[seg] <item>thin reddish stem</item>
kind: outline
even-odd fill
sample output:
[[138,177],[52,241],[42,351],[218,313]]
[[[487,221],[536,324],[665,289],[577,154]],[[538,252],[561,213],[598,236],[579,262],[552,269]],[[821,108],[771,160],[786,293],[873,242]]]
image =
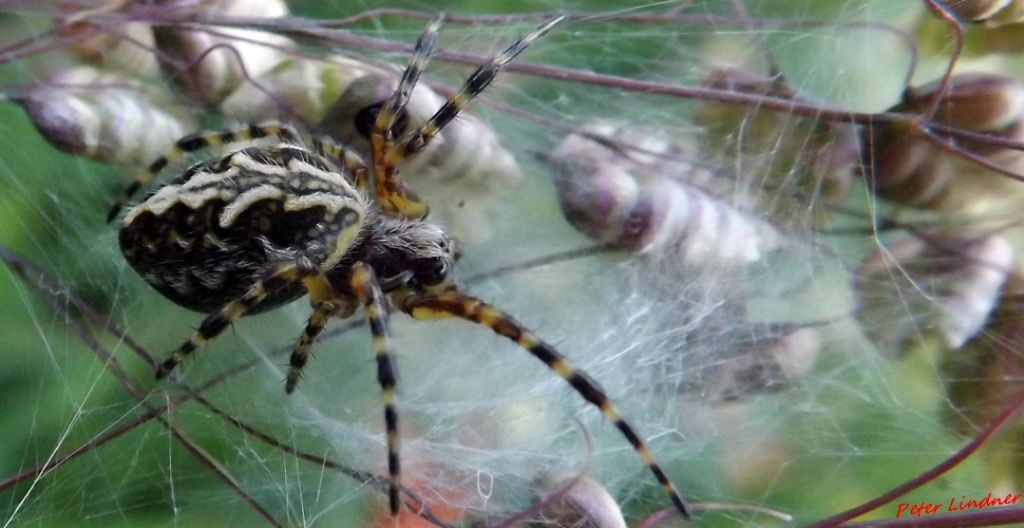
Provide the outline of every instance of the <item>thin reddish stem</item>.
[[925,0],[926,6],[941,19],[950,26],[953,32],[954,40],[954,49],[939,86],[933,95],[929,111],[926,115],[928,121],[934,119],[943,99],[947,94],[953,72],[963,49],[964,39],[963,28],[955,16],[949,11],[941,0]]
[[861,515],[872,511],[907,494],[940,477],[971,456],[1004,426],[1024,405],[1024,392],[1022,392],[995,418],[984,428],[967,444],[951,456],[935,466],[885,493],[865,503],[828,518],[805,526],[805,528],[822,528],[838,526]]

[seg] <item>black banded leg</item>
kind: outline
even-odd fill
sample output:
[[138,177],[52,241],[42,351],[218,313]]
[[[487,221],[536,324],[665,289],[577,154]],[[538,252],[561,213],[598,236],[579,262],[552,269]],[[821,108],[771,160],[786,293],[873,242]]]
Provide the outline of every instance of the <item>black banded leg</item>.
[[204,319],[197,330],[189,340],[184,343],[165,360],[158,368],[156,372],[156,379],[165,378],[174,368],[185,360],[193,352],[218,335],[233,322],[264,300],[270,293],[287,286],[299,280],[307,273],[304,266],[291,264],[281,268],[265,279],[258,281],[251,286],[242,297],[225,305],[218,311],[210,314]]
[[222,131],[206,131],[188,135],[181,138],[163,155],[154,161],[122,191],[108,214],[107,221],[112,221],[123,207],[139,189],[148,184],[169,164],[187,153],[198,151],[203,149],[268,137],[278,137],[285,140],[295,141],[298,136],[294,129],[277,121],[268,121]]
[[288,394],[292,393],[301,377],[303,367],[307,362],[316,339],[323,330],[330,318],[340,310],[341,306],[340,302],[333,300],[326,300],[318,303],[316,308],[308,321],[303,333],[290,358],[290,364],[287,376],[285,389]]
[[392,360],[388,326],[388,319],[383,293],[372,269],[360,261],[352,267],[351,286],[359,301],[363,304],[373,340],[373,345],[378,367],[378,380],[381,386],[384,405],[388,452],[389,488],[389,503],[391,516],[397,515],[400,505],[399,497],[400,473],[398,418],[395,403],[396,398],[395,394],[396,374]]
[[395,119],[408,104],[410,96],[427,64],[436,43],[438,33],[443,23],[443,15],[430,22],[417,40],[414,52],[405,69],[397,87],[390,97],[384,100],[376,116],[371,133],[371,139],[390,140]]
[[371,131],[371,148],[374,171],[374,178],[377,201],[385,211],[404,215],[410,218],[421,218],[427,214],[426,206],[417,195],[406,186],[399,177],[396,165],[385,163],[385,153],[391,149],[393,144],[392,129],[397,117],[407,105],[411,94],[428,61],[437,39],[437,35],[443,22],[443,17],[439,17],[430,23],[418,39],[414,53],[406,67],[399,83],[392,95],[383,101],[374,121]]
[[643,461],[651,471],[682,515],[689,518],[688,512],[684,502],[667,476],[654,459],[644,441],[620,415],[603,391],[584,373],[574,369],[565,358],[552,347],[535,336],[515,319],[480,300],[457,292],[448,292],[430,296],[410,296],[402,302],[403,310],[415,318],[423,320],[452,317],[464,319],[489,328],[496,333],[513,341],[541,361],[569,383],[584,399],[600,409],[604,415],[626,438]]
[[410,155],[420,151],[476,97],[489,86],[501,69],[512,61],[531,44],[565,19],[563,15],[543,24],[480,67],[469,76],[458,92],[448,98],[441,108],[432,116],[430,120],[417,130],[410,133],[385,153],[384,160],[386,164],[396,165]]

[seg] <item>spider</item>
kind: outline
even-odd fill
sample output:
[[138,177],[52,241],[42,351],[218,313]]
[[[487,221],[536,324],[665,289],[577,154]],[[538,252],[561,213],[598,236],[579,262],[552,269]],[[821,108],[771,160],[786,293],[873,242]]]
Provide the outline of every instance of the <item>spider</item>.
[[389,307],[419,320],[458,317],[486,327],[518,344],[554,371],[621,431],[684,516],[688,514],[683,501],[636,431],[619,414],[606,395],[587,375],[574,369],[561,354],[507,314],[485,302],[460,292],[448,276],[456,257],[453,245],[441,226],[422,220],[428,208],[401,180],[397,164],[420,151],[520,53],[564,18],[559,17],[542,25],[478,68],[424,125],[396,139],[393,132],[434,46],[443,19],[432,21],[418,38],[415,50],[393,95],[367,109],[372,161],[368,168],[357,155],[327,137],[301,136],[289,125],[271,121],[218,132],[208,131],[185,136],[128,186],[110,213],[112,219],[130,196],[183,154],[213,147],[245,144],[214,159],[198,163],[154,190],[126,213],[119,231],[120,248],[129,264],[157,291],[180,306],[208,314],[194,333],[157,368],[156,378],[165,378],[181,362],[241,316],[275,309],[308,294],[314,310],[292,353],[285,388],[290,394],[295,388],[316,339],[331,317],[349,317],[362,305],[370,329],[383,398],[388,454],[390,512],[395,515],[399,508],[400,471],[396,382],[388,330]]

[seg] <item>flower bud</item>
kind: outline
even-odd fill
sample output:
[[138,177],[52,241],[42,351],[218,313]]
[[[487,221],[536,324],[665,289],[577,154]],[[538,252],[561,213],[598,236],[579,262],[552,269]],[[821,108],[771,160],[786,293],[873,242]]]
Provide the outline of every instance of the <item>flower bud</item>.
[[[1024,87],[1013,78],[987,73],[966,73],[952,76],[932,121],[946,125],[985,133],[997,133],[1019,122],[1024,114]],[[909,88],[904,92],[902,101],[888,111],[923,115],[930,110],[941,86],[941,79],[916,88]]]
[[139,77],[152,75],[157,72],[157,61],[151,51],[154,45],[153,35],[149,25],[143,22],[125,22],[111,29],[106,29],[94,35],[83,38],[79,36],[97,31],[98,27],[85,19],[68,23],[58,22],[61,34],[72,41],[67,48],[82,60],[106,70],[128,73]]
[[[260,31],[229,28],[215,28],[217,35],[201,31],[170,26],[152,28],[161,69],[169,83],[177,89],[185,100],[203,105],[215,103],[223,99],[243,81],[244,75],[257,76],[281,61],[285,53],[278,48],[291,46],[292,42],[285,37]],[[202,4],[196,18],[201,21],[205,17],[281,17],[289,13],[283,0],[217,0]]]
[[579,476],[569,473],[556,473],[543,479],[539,487],[536,500],[544,501],[561,492],[560,496],[549,502],[539,515],[540,519],[530,524],[535,527],[596,528],[626,528],[626,524],[619,506],[615,500],[599,482],[587,476]]
[[730,335],[738,340],[731,351],[722,350],[713,363],[696,373],[697,379],[683,387],[684,391],[704,401],[715,403],[739,401],[758,395],[777,392],[790,386],[804,376],[811,369],[821,349],[822,339],[819,331],[812,327],[800,327],[796,325],[775,325],[773,329],[764,328],[758,329],[740,326],[718,338],[723,342],[730,343]]
[[1011,4],[1014,0],[957,0],[957,1],[945,3],[946,9],[953,13],[960,19],[964,21],[980,21],[988,19],[994,16]]
[[[986,213],[1013,205],[1024,191],[1019,182],[948,151],[922,137],[917,124],[910,122],[891,122],[867,126],[863,132],[862,160],[867,182],[878,195],[890,201],[911,207],[971,213]],[[1010,78],[989,74],[962,74],[954,77],[934,117],[935,122],[950,126],[1018,141],[1024,140],[1024,87]],[[1024,153],[991,145],[981,141],[955,139],[955,146],[1007,170],[1019,173],[1024,170]],[[926,116],[940,83],[934,83],[915,89],[907,89],[903,101],[889,110]]]
[[1019,393],[1021,388],[1020,381],[1024,376],[1024,357],[1020,352],[1024,346],[1024,274],[1018,268],[1008,278],[999,299],[997,306],[985,323],[984,329],[964,345],[958,353],[949,357],[944,366],[947,389],[954,410],[946,416],[952,427],[964,434],[973,435],[981,424],[990,423]]
[[244,121],[257,121],[277,116],[289,117],[296,116],[309,123],[319,123],[341,99],[342,94],[357,80],[375,73],[382,75],[384,70],[342,55],[331,55],[321,60],[303,57],[287,57],[261,74],[253,77],[253,82],[244,82],[222,102],[220,108],[225,115]]
[[91,67],[80,67],[63,72],[48,82],[33,89],[19,100],[33,123],[46,140],[59,150],[96,160],[138,166],[144,166],[160,155],[176,140],[196,127],[188,113],[176,108],[167,95],[130,77],[114,73],[105,73]]
[[[781,235],[774,227],[710,194],[692,183],[699,170],[680,146],[643,131],[605,124],[596,124],[565,138],[552,155],[560,204],[568,221],[582,232],[599,241],[608,242],[628,251],[673,259],[686,265],[745,264],[756,261],[781,244]],[[625,147],[621,150],[595,137],[621,141]]]
[[927,233],[925,237],[906,238],[890,243],[865,260],[858,272],[858,278],[861,301],[857,316],[870,338],[885,352],[901,353],[930,336],[935,337],[945,350],[957,350],[983,328],[998,300],[1000,291],[1008,276],[1014,258],[1012,246],[1001,234],[978,237],[965,233]]

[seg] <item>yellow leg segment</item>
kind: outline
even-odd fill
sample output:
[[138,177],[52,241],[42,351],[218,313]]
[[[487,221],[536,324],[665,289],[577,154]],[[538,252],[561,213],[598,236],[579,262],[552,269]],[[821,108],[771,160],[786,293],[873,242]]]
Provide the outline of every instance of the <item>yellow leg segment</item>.
[[189,340],[184,343],[165,360],[158,368],[156,372],[157,379],[164,378],[196,350],[210,340],[214,338],[238,318],[267,298],[270,293],[300,280],[304,272],[300,266],[295,264],[290,264],[280,268],[268,277],[253,284],[242,297],[226,304],[219,310],[208,315],[202,322],[197,330]]
[[371,131],[371,149],[373,162],[375,190],[378,204],[386,212],[403,215],[409,218],[418,219],[424,217],[428,211],[427,207],[417,195],[403,183],[399,175],[397,164],[386,162],[385,153],[393,146],[392,128],[398,116],[408,104],[409,98],[425,67],[436,42],[438,33],[443,22],[443,18],[438,18],[429,24],[417,41],[415,50],[394,93],[383,103],[377,115]]
[[396,381],[396,373],[391,357],[391,348],[388,329],[388,317],[383,293],[372,269],[360,261],[352,267],[351,286],[361,304],[363,304],[373,341],[373,346],[378,368],[378,380],[381,387],[385,413],[385,421],[388,451],[389,491],[389,505],[392,516],[397,515],[400,507],[399,491],[400,487],[400,469],[398,423],[395,389]]
[[293,392],[298,382],[301,378],[302,370],[310,357],[315,340],[324,329],[330,318],[338,312],[341,307],[340,302],[333,300],[326,300],[318,303],[305,328],[290,358],[285,390],[289,395]]
[[546,22],[477,69],[466,80],[460,90],[447,99],[440,109],[418,130],[412,132],[386,152],[383,159],[386,165],[396,165],[409,156],[424,149],[437,134],[457,116],[472,100],[486,89],[496,77],[502,68],[511,62],[531,44],[564,20],[564,15]]

